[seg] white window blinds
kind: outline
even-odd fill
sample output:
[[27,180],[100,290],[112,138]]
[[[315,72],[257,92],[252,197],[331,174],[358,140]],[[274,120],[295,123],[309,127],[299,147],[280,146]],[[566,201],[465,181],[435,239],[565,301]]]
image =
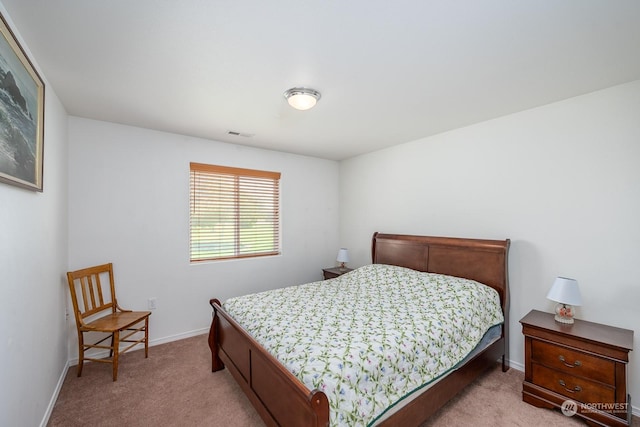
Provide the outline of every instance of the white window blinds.
[[279,206],[279,187],[280,173],[194,163],[190,163],[190,262],[223,259],[275,255],[280,254],[279,237],[280,233]]

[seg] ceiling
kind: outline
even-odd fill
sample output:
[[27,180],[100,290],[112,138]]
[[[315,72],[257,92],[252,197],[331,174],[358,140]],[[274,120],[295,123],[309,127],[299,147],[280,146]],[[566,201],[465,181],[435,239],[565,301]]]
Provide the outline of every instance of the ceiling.
[[[98,1],[66,0],[1,0],[49,84],[71,115],[316,157],[339,160],[638,79],[640,79],[640,1],[634,0],[280,0],[120,0]],[[315,108],[299,112],[288,106],[282,92],[296,86],[316,88],[323,96]]]

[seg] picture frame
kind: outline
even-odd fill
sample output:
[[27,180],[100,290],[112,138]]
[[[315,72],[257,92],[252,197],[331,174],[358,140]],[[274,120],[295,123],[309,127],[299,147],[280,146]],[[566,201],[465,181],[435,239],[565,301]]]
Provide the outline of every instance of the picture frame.
[[0,13],[0,69],[0,181],[38,192],[43,192],[43,154],[44,132],[44,101],[45,85],[2,14]]

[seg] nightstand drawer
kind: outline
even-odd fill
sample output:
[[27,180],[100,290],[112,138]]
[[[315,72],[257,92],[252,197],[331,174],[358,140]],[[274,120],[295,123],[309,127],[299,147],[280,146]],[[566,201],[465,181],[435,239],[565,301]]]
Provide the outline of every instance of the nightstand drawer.
[[615,402],[615,389],[610,387],[562,372],[551,369],[533,362],[532,366],[533,382],[546,389],[554,391],[573,400],[584,403]]
[[556,345],[536,340],[532,340],[532,345],[531,360],[565,373],[572,375],[584,377],[610,385],[615,387],[615,363],[612,361]]

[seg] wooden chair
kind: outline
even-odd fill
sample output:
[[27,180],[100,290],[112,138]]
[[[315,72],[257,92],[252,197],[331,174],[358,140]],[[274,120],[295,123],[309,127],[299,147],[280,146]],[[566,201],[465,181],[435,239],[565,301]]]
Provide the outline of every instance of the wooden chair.
[[[77,328],[79,349],[77,376],[81,377],[84,360],[105,363],[112,363],[113,375],[113,381],[117,381],[118,359],[119,355],[139,344],[144,343],[146,359],[148,355],[148,322],[151,311],[134,311],[121,309],[117,302],[115,291],[112,262],[67,273]],[[100,359],[85,355],[85,350],[94,349],[109,349],[109,358]],[[96,334],[101,336],[100,340],[91,344],[85,343],[84,334],[89,333],[104,333],[108,335]],[[103,288],[101,279],[109,281],[110,293]],[[124,349],[120,349],[120,343],[129,343]],[[111,345],[101,344],[110,338]]]

